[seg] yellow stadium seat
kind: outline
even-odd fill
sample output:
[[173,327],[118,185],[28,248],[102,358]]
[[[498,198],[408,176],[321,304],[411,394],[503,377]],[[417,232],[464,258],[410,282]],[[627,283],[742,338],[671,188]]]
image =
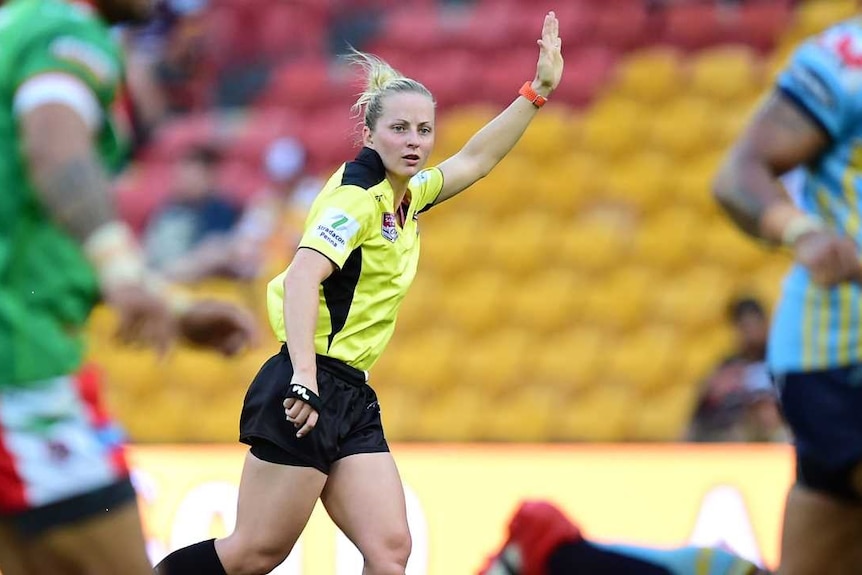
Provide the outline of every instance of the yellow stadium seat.
[[414,431],[416,439],[427,441],[476,441],[488,401],[486,391],[477,387],[458,386],[443,393],[433,395],[423,402],[422,407],[414,416]]
[[607,169],[602,159],[596,155],[588,152],[576,151],[561,155],[555,155],[552,161],[535,170],[532,175],[533,185],[520,196],[520,202],[526,202],[529,208],[546,210],[563,221],[574,217],[577,212],[596,200],[598,191]]
[[515,277],[531,273],[546,266],[553,255],[553,248],[555,241],[555,230],[559,230],[553,215],[544,211],[529,210],[495,222],[496,234],[487,236],[487,255],[489,259],[487,265]]
[[537,165],[541,165],[557,155],[565,153],[573,149],[576,140],[575,136],[579,133],[579,122],[571,114],[566,107],[547,109],[548,114],[543,113],[536,116],[512,151],[515,155],[522,156]]
[[553,422],[550,432],[551,438],[556,440],[573,441],[615,442],[626,438],[628,423],[632,411],[635,407],[633,392],[625,387],[603,384],[571,396],[567,403],[563,404],[552,414]]
[[652,48],[637,51],[629,55],[617,66],[615,79],[612,88],[615,92],[628,98],[641,100],[651,105],[659,104],[675,96],[680,90],[684,80],[681,55],[677,52],[667,48]]
[[610,344],[600,329],[592,329],[584,327],[574,327],[565,331],[542,338],[533,338],[525,352],[526,371],[539,387],[553,389],[558,393],[566,394],[579,390],[588,389],[602,384],[597,375],[603,355]]
[[587,215],[572,222],[570,227],[558,236],[556,243],[557,253],[561,263],[580,273],[587,274],[603,273],[615,267],[626,255],[630,247],[632,228],[631,223],[626,217],[618,217],[613,211]]
[[800,39],[820,32],[838,22],[858,15],[858,4],[853,0],[809,0],[796,8],[795,15],[795,20],[793,32],[794,36]]
[[510,306],[507,311],[515,324],[528,330],[536,336],[556,331],[564,328],[571,323],[580,305],[582,289],[586,286],[580,276],[567,269],[554,268],[546,271],[539,269],[536,273],[525,276],[519,282],[510,284],[508,301]]
[[652,307],[656,320],[678,326],[693,331],[715,327],[723,322],[724,318],[725,305],[732,292],[732,283],[726,270],[720,266],[698,265],[687,269],[665,283],[655,294]]
[[682,440],[691,417],[694,399],[695,386],[674,386],[641,400],[639,409],[633,411],[630,426],[630,439],[645,441],[675,441]]
[[164,380],[169,385],[186,389],[200,397],[219,392],[224,388],[234,385],[231,359],[226,358],[208,351],[194,349],[178,348],[171,354],[164,367]]
[[671,369],[675,355],[680,353],[683,348],[683,343],[672,328],[655,326],[646,328],[622,337],[616,346],[607,351],[607,361],[602,374],[603,378],[621,385],[629,386],[640,393],[651,393],[674,384],[675,375]]
[[495,107],[484,104],[474,104],[476,105],[460,106],[440,115],[435,144],[435,159],[441,161],[457,152],[465,145],[470,138],[499,112]]
[[421,396],[414,390],[395,385],[385,389],[377,389],[375,384],[375,388],[381,407],[381,415],[386,433],[387,441],[407,441],[419,439],[416,427],[417,414],[423,412],[427,407],[425,397]]
[[217,443],[233,443],[237,441],[240,415],[246,390],[247,388],[238,384],[205,397],[199,397],[196,402],[196,411],[206,413],[205,417],[196,418],[193,425],[188,426],[185,432],[186,441]]
[[704,154],[676,166],[668,172],[667,182],[670,199],[676,206],[683,206],[696,211],[701,218],[719,212],[719,207],[712,194],[712,184],[724,155],[723,153]]
[[436,304],[438,296],[445,289],[432,271],[421,269],[424,265],[420,262],[420,271],[414,281],[403,303],[398,315],[396,326],[396,331],[398,338],[425,330],[437,318]]
[[680,97],[661,109],[652,113],[648,140],[661,152],[666,153],[680,162],[688,161],[714,146],[712,139],[718,128],[716,118],[716,109],[706,100],[690,97]]
[[483,411],[478,431],[479,439],[494,441],[544,442],[549,439],[551,424],[551,416],[554,410],[558,408],[558,396],[554,391],[533,383],[520,386],[508,392],[500,395]]
[[135,408],[123,414],[122,422],[128,433],[131,441],[138,443],[162,443],[183,442],[189,439],[190,428],[197,424],[199,417],[190,417],[190,414],[199,414],[200,412],[196,397],[191,397],[185,390],[163,387],[155,390],[144,398],[139,398]]
[[439,280],[459,276],[465,272],[472,270],[485,252],[488,239],[482,231],[484,227],[484,217],[465,210],[448,213],[442,210],[438,215],[433,210],[420,220],[421,248],[420,265],[422,274],[428,271],[436,274]]
[[678,269],[688,262],[697,252],[698,235],[693,233],[702,222],[700,217],[691,210],[683,207],[675,207],[665,209],[649,218],[637,232],[634,242],[633,255],[642,264],[668,271]]
[[644,117],[649,113],[635,102],[627,99],[619,98],[606,98],[600,100],[588,111],[581,128],[581,149],[591,152],[609,159],[616,159],[624,157],[635,150],[640,149],[643,143],[644,123]]
[[652,152],[645,152],[633,155],[616,165],[615,169],[607,173],[603,190],[605,199],[630,207],[641,213],[652,211],[667,203],[668,181],[668,175],[674,168],[665,156]]
[[591,325],[600,326],[610,331],[624,332],[635,328],[643,323],[648,314],[649,296],[656,288],[658,280],[656,273],[648,267],[626,264],[613,271],[600,282],[594,282],[582,289],[583,304],[581,308],[581,317]]
[[468,353],[462,354],[455,377],[457,386],[465,385],[491,391],[513,388],[525,382],[529,374],[524,368],[526,360],[522,351],[527,348],[530,339],[525,331],[514,328],[504,328],[493,331],[480,338],[473,339]]
[[757,55],[748,46],[723,46],[707,49],[689,58],[690,72],[688,88],[693,94],[721,105],[729,103],[744,101],[759,93],[763,87],[763,71]]
[[705,226],[701,229],[702,238],[701,245],[703,260],[714,263],[738,274],[743,274],[752,270],[762,263],[767,253],[766,248],[739,230],[726,219],[720,219],[709,225]]
[[465,335],[484,333],[497,329],[504,315],[505,305],[505,287],[509,279],[504,273],[480,270],[468,275],[460,276],[458,288],[446,290],[439,295],[440,301],[441,320],[461,329]]
[[390,383],[394,386],[410,389],[419,394],[429,391],[438,391],[454,385],[453,376],[460,367],[455,361],[465,347],[458,332],[444,327],[436,327],[432,325],[425,330],[410,337],[399,337],[397,344],[387,351]]

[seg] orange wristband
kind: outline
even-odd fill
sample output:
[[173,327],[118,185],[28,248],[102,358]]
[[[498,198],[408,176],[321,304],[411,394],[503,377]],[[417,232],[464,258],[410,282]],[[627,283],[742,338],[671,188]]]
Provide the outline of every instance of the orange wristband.
[[528,81],[523,84],[518,93],[530,101],[536,108],[540,108],[547,102],[547,98],[538,94],[532,87],[530,81]]

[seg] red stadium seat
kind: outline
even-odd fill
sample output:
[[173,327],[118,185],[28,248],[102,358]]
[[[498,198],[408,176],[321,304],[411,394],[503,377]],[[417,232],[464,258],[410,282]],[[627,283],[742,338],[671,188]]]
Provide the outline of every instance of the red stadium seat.
[[666,8],[664,16],[663,40],[668,43],[688,50],[700,48],[714,44],[720,39],[721,27],[717,17],[717,7],[712,3],[679,3]]
[[321,98],[327,99],[331,82],[328,59],[321,55],[289,61],[277,68],[272,74],[268,85],[261,95],[258,105],[265,107],[289,107],[293,110],[301,112],[314,108],[320,104]]
[[121,179],[116,188],[116,194],[119,212],[125,221],[129,223],[137,233],[142,231],[152,212],[169,196],[172,177],[172,166],[168,164],[151,162],[136,166]]
[[616,53],[605,47],[597,45],[583,48],[566,54],[566,67],[567,71],[563,76],[561,83],[552,96],[559,101],[576,106],[581,106],[590,103],[609,79],[616,61]]
[[324,11],[307,6],[300,6],[284,2],[263,2],[258,25],[252,35],[257,37],[258,46],[262,56],[273,62],[291,56],[323,53],[326,48],[325,44],[327,19]]

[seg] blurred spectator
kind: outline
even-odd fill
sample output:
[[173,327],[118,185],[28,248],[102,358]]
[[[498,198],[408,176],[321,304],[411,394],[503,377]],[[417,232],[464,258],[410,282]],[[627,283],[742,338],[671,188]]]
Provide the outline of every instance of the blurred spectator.
[[240,209],[219,194],[215,183],[217,168],[221,159],[219,152],[210,146],[201,145],[192,148],[177,160],[171,199],[150,220],[144,234],[144,245],[151,264],[165,275],[175,281],[194,281],[207,274],[210,264],[205,257],[208,242],[215,241],[229,233],[239,219]]
[[218,265],[213,266],[212,273],[244,279],[251,279],[264,275],[269,277],[282,271],[289,263],[301,236],[308,209],[324,182],[317,178],[305,175],[306,153],[301,143],[289,136],[274,141],[269,147],[263,159],[264,168],[270,183],[250,200],[236,228],[217,251],[220,255]]
[[786,441],[788,437],[780,415],[777,398],[765,362],[769,322],[766,311],[761,303],[753,298],[744,297],[733,300],[728,309],[729,318],[735,328],[737,341],[735,353],[718,364],[704,382],[688,433],[690,440],[701,442],[740,441]]

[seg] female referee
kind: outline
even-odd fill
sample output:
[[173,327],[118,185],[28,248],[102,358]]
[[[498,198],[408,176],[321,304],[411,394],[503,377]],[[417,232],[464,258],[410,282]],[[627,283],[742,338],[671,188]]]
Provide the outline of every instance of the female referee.
[[362,151],[331,176],[312,207],[298,251],[288,269],[268,285],[268,306],[271,323],[284,347],[264,364],[248,390],[241,416],[239,440],[250,445],[242,473],[235,531],[226,538],[201,542],[172,553],[156,567],[159,575],[247,575],[268,573],[285,560],[303,530],[319,497],[337,526],[356,544],[364,559],[366,575],[404,575],[411,544],[400,477],[384,437],[376,395],[367,382],[367,371],[380,355],[393,332],[397,310],[415,275],[419,255],[418,214],[460,193],[485,175],[510,151],[561,78],[563,63],[557,18],[552,11],[544,19],[535,78],[523,86],[514,102],[470,139],[459,152],[436,167],[424,169],[435,141],[435,102],[425,86],[401,75],[376,57],[356,52],[351,59],[365,70],[368,84],[353,108],[364,116]]

